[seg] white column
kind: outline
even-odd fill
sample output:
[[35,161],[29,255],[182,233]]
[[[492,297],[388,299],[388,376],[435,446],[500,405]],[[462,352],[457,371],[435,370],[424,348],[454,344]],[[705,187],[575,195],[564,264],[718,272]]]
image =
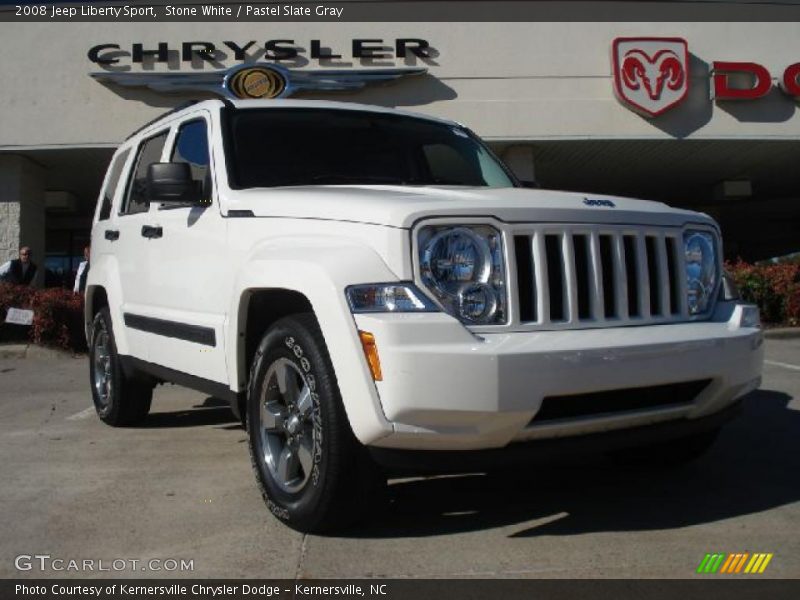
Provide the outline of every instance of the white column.
[[33,253],[33,260],[38,266],[35,285],[41,286],[44,280],[45,236],[45,169],[25,156],[9,154],[0,154],[0,263],[17,257],[20,246],[29,246]]

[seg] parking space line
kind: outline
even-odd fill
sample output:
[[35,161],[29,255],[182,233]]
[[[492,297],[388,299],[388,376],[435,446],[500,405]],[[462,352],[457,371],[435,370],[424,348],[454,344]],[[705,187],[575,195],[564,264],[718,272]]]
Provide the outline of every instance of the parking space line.
[[764,360],[765,364],[782,367],[788,369],[793,370],[800,371],[800,366],[781,362],[768,360]]
[[81,420],[89,417],[95,413],[95,407],[91,406],[85,409],[66,418],[66,420],[74,421],[75,420]]

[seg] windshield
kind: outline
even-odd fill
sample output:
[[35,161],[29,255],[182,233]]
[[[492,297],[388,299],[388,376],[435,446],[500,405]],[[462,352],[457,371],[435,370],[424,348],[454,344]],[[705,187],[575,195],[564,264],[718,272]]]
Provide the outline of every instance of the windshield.
[[403,116],[348,110],[289,108],[245,109],[228,111],[227,160],[232,187],[237,188],[341,184],[439,185],[458,186],[513,187],[514,183],[500,162],[476,139],[459,126]]

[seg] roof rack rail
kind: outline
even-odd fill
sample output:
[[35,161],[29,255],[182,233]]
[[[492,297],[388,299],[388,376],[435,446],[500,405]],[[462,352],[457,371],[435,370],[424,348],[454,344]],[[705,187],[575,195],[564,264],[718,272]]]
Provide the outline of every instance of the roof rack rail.
[[153,124],[168,116],[198,103],[202,101],[202,100],[193,99],[182,103],[170,110],[149,121],[137,129],[126,138],[126,141]]

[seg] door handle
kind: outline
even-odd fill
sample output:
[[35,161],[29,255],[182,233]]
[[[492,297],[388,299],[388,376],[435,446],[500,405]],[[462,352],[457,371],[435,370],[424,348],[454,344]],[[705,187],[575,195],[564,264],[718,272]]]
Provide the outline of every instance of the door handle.
[[120,235],[119,231],[117,230],[105,230],[104,236],[106,240],[113,241],[115,241],[119,239]]
[[146,238],[152,239],[155,238],[159,238],[163,236],[163,230],[161,226],[155,226],[143,225],[141,231],[141,235]]

